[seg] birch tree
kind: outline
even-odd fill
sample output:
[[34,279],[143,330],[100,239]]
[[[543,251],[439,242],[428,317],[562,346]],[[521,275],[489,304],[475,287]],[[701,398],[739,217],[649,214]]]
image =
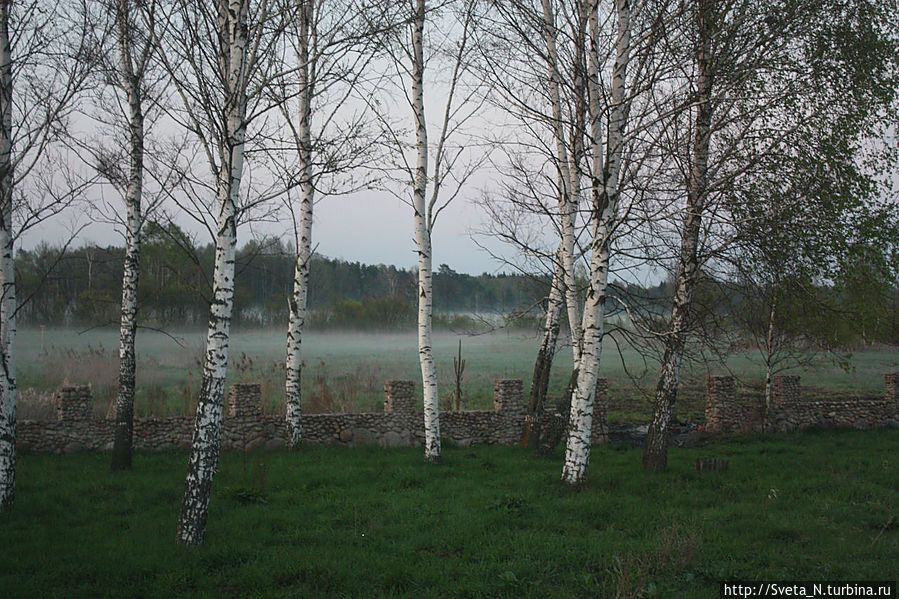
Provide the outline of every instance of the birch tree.
[[142,205],[144,184],[146,116],[150,99],[159,99],[152,89],[159,86],[157,81],[148,81],[147,75],[151,68],[155,50],[152,31],[156,2],[148,2],[143,16],[128,0],[114,0],[101,5],[102,14],[96,16],[88,8],[87,17],[94,15],[101,27],[108,26],[111,31],[100,29],[95,43],[102,60],[98,74],[101,79],[96,100],[101,115],[93,115],[110,127],[105,132],[116,142],[125,137],[120,147],[111,148],[109,143],[94,138],[76,143],[80,154],[89,158],[92,167],[121,194],[125,210],[124,218],[113,218],[124,225],[125,247],[122,276],[118,391],[115,404],[115,429],[111,465],[112,470],[131,469],[133,447],[133,419],[136,369],[135,342],[137,328],[141,235],[145,214]]
[[560,319],[563,303],[564,268],[559,260],[554,269],[551,280],[542,330],[542,337],[535,362],[528,405],[529,418],[525,435],[528,449],[536,450],[540,445],[544,407],[549,384],[550,374],[561,325]]
[[[531,49],[541,58],[545,72],[539,79],[546,83],[548,112],[539,115],[539,108],[532,106],[522,107],[526,100],[508,85],[501,87],[500,95],[514,110],[523,108],[528,120],[538,118],[550,129],[554,153],[552,157],[557,177],[556,183],[558,211],[559,250],[556,255],[561,278],[554,281],[551,293],[559,285],[565,300],[573,361],[577,363],[580,357],[582,332],[580,328],[581,312],[575,275],[577,218],[580,207],[584,150],[585,92],[584,59],[585,23],[582,12],[568,15],[559,23],[556,4],[553,0],[542,0],[538,10],[527,2],[515,2],[496,6],[501,20],[497,27],[511,29],[512,36],[503,31],[495,33],[507,43],[513,38]],[[541,351],[544,359],[550,357],[546,350],[553,337],[551,331],[554,317],[548,313]],[[508,65],[501,65],[487,57],[490,76],[508,73]],[[558,46],[562,42],[571,55],[564,61]],[[544,370],[544,365],[535,364],[535,369]],[[550,300],[549,307],[554,308],[557,304]]]
[[425,0],[415,0],[411,22],[412,63],[411,68],[411,102],[416,134],[417,160],[412,191],[415,235],[418,253],[418,342],[420,366],[422,376],[425,436],[425,460],[431,463],[440,462],[441,451],[438,404],[437,377],[431,342],[433,293],[432,268],[431,219],[426,204],[428,181],[428,130],[425,118],[424,93],[424,31],[426,20]]
[[10,14],[12,7],[11,1],[5,1],[0,4],[0,252],[0,283],[2,290],[0,301],[0,381],[0,510],[5,511],[12,508],[15,495],[16,449],[16,403],[17,395],[15,361],[15,281],[14,277],[12,217],[14,180],[12,115],[13,89],[12,50],[10,36]]
[[576,365],[576,385],[572,392],[569,428],[562,479],[566,484],[577,485],[586,481],[591,443],[593,410],[603,340],[606,296],[609,279],[610,251],[615,227],[617,223],[621,173],[628,113],[632,97],[627,78],[631,47],[631,0],[615,0],[617,28],[611,83],[611,97],[605,149],[600,145],[603,134],[601,100],[602,92],[599,86],[600,69],[598,1],[590,0],[585,7],[589,22],[588,94],[592,144],[591,190],[593,198],[592,223],[593,228],[590,269],[590,283],[585,304],[583,323],[583,347],[580,360]]
[[[734,322],[740,343],[757,349],[764,372],[764,408],[767,415],[772,405],[772,376],[786,370],[811,364],[824,352],[830,353],[835,363],[846,363],[839,349],[849,347],[863,330],[865,319],[856,296],[867,307],[874,305],[895,285],[898,263],[889,256],[896,252],[899,241],[899,219],[895,219],[895,207],[881,199],[890,193],[875,174],[863,170],[860,154],[868,142],[846,142],[847,134],[839,125],[831,133],[816,127],[813,134],[816,166],[810,171],[796,162],[806,162],[805,150],[794,157],[779,156],[775,164],[767,165],[744,193],[754,195],[756,200],[740,202],[736,210],[737,246],[725,260],[731,269],[728,285],[733,287],[735,310],[729,316]],[[889,151],[878,160],[886,172],[895,171],[897,157]],[[865,281],[858,289],[845,285],[847,277]],[[828,139],[841,138],[839,149],[831,147]]]
[[[522,58],[510,60],[504,55],[493,63],[519,85],[505,84],[503,97],[518,105],[516,117],[531,124],[540,123],[551,131],[550,140],[530,144],[546,151],[551,146],[557,176],[559,261],[553,281],[562,282],[567,265],[580,259],[578,246],[589,243],[589,285],[582,315],[571,283],[563,284],[572,334],[574,365],[565,412],[569,433],[564,481],[578,485],[585,477],[589,451],[593,396],[604,332],[604,307],[611,263],[612,245],[629,219],[629,210],[620,210],[621,188],[625,181],[623,165],[627,159],[632,170],[641,162],[625,155],[628,115],[633,102],[656,73],[652,62],[653,26],[663,21],[664,15],[640,14],[639,58],[637,72],[628,78],[631,55],[631,3],[616,3],[609,11],[596,2],[555,2],[541,0],[539,7],[527,2],[513,2],[512,7],[501,11],[502,21],[529,50]],[[553,324],[558,303],[550,296],[532,388],[531,419],[536,421],[545,387],[541,379],[548,368],[548,346],[555,339]],[[582,175],[588,174],[591,203],[584,218],[571,219],[570,210],[578,211]],[[539,103],[527,101],[529,88],[546,89],[542,112]],[[535,62],[545,71],[540,76],[546,87],[524,83],[533,76]],[[498,27],[497,38],[506,35],[504,28]],[[511,54],[519,48],[510,41]],[[557,14],[565,15],[560,28]]]
[[18,310],[14,264],[14,245],[22,233],[64,209],[82,192],[85,184],[67,178],[68,189],[56,190],[59,181],[53,181],[52,170],[58,167],[58,143],[65,128],[74,103],[92,67],[94,58],[87,50],[84,24],[67,17],[65,10],[73,8],[66,4],[47,5],[41,1],[19,2],[4,0],[0,2],[0,285],[2,292],[0,299],[0,512],[12,509],[15,496],[16,454],[16,314]]
[[679,380],[679,370],[684,347],[687,315],[699,273],[698,249],[703,207],[707,183],[707,173],[711,138],[712,98],[711,46],[715,25],[715,0],[696,0],[696,23],[697,39],[695,47],[696,83],[696,113],[693,128],[693,149],[687,181],[686,200],[676,283],[669,333],[666,338],[665,351],[660,367],[660,374],[656,394],[656,404],[646,442],[643,464],[647,470],[663,470],[666,465],[667,430]]
[[[525,434],[529,447],[539,448],[542,414],[560,327],[562,310],[566,311],[572,355],[576,364],[579,359],[582,335],[580,301],[575,275],[575,266],[579,259],[578,233],[585,139],[586,81],[583,64],[585,32],[583,15],[569,11],[570,5],[550,0],[537,2],[521,1],[494,4],[491,20],[482,25],[490,42],[483,44],[483,77],[497,82],[491,98],[494,108],[511,116],[515,129],[507,126],[495,142],[505,151],[506,163],[497,165],[505,176],[501,200],[494,198],[483,203],[491,217],[490,233],[509,243],[525,256],[536,257],[552,264],[541,340],[534,366],[528,409],[528,424]],[[539,231],[547,223],[536,221],[524,225],[535,216],[548,220],[557,239],[543,240],[539,234],[524,232],[523,225]],[[544,248],[545,243],[554,244],[555,252]]]
[[[115,409],[115,427],[111,465],[112,470],[131,469],[133,447],[133,420],[136,372],[135,342],[138,325],[138,295],[143,224],[156,211],[165,195],[164,190],[177,186],[179,143],[155,143],[147,134],[163,112],[162,107],[167,100],[164,74],[158,67],[155,39],[156,13],[160,5],[154,0],[150,0],[140,7],[126,0],[106,0],[83,5],[83,13],[93,32],[91,42],[99,62],[91,78],[91,94],[85,94],[79,109],[81,116],[89,120],[69,136],[68,142],[77,154],[120,197],[114,202],[107,202],[104,195],[89,206],[94,221],[110,224],[122,233],[125,241],[119,325],[119,378]],[[145,178],[156,182],[156,187],[146,192]]]
[[[488,217],[479,233],[499,240],[514,249],[514,257],[494,255],[494,258],[523,273],[528,273],[544,282],[546,294],[541,306],[544,311],[540,335],[540,342],[534,364],[527,408],[528,414],[522,440],[528,448],[541,451],[542,420],[553,365],[559,340],[566,297],[563,265],[559,241],[561,234],[559,214],[561,192],[553,149],[546,147],[550,155],[531,156],[528,151],[514,148],[518,141],[501,140],[496,143],[505,156],[502,162],[494,161],[494,168],[502,174],[500,191],[484,192],[479,204]],[[507,109],[509,105],[499,98],[494,103]],[[555,244],[555,252],[547,248],[547,244]],[[486,76],[493,77],[494,73],[488,71]]]
[[[428,8],[425,0],[407,0],[404,9],[404,30],[388,48],[392,56],[392,64],[400,79],[400,91],[411,111],[415,133],[414,160],[409,160],[403,150],[407,145],[397,129],[381,114],[380,119],[389,132],[394,155],[398,157],[399,169],[411,191],[411,200],[406,200],[412,208],[418,263],[417,291],[418,301],[418,349],[423,388],[425,443],[425,460],[430,463],[440,462],[441,453],[437,377],[432,347],[433,276],[432,234],[438,216],[457,196],[480,162],[458,139],[462,136],[464,127],[477,112],[483,97],[482,84],[467,84],[464,80],[471,67],[469,60],[473,43],[472,39],[477,0],[464,0],[439,7],[443,14],[436,8]],[[444,82],[445,101],[435,140],[428,133],[433,127],[426,118],[425,93],[427,63],[434,58],[447,61],[448,80]],[[453,42],[428,48],[426,41],[428,29],[434,29],[434,39],[441,36]],[[437,18],[445,19],[446,31],[436,31]]]
[[[811,148],[809,140],[827,138],[833,122],[840,126],[847,139],[857,136],[880,110],[889,110],[892,93],[882,94],[895,80],[895,43],[889,23],[895,23],[895,14],[880,3],[861,2],[852,6],[815,2],[760,5],[743,1],[699,0],[690,5],[690,23],[684,23],[685,41],[667,45],[691,67],[683,72],[690,93],[690,109],[675,116],[679,128],[690,132],[689,150],[677,140],[672,170],[679,174],[683,208],[677,212],[676,282],[671,314],[661,338],[663,348],[653,414],[643,459],[645,470],[663,470],[667,463],[667,435],[679,384],[679,372],[688,341],[695,337],[702,320],[694,302],[697,285],[704,271],[714,269],[741,238],[741,202],[764,202],[764,197],[742,194],[767,167],[773,177],[788,182],[791,158]],[[853,72],[855,82],[862,82],[847,96],[839,73]],[[864,55],[881,57],[879,61],[857,60]],[[860,54],[859,44],[868,48]]]
[[[296,224],[296,255],[293,290],[288,302],[289,312],[287,341],[285,398],[290,447],[298,447],[302,437],[301,417],[302,335],[306,317],[310,261],[313,253],[312,236],[313,210],[316,192],[327,194],[346,193],[359,189],[364,183],[354,183],[349,173],[372,158],[374,134],[366,130],[365,115],[350,108],[358,88],[375,53],[374,45],[387,29],[384,11],[355,0],[325,3],[308,0],[297,0],[292,36],[297,65],[295,86],[284,85],[280,91],[279,105],[290,133],[290,140],[296,152],[296,162],[288,161],[285,186],[291,188],[298,183],[300,196],[297,210],[289,203],[291,218]],[[287,101],[292,97],[296,97],[296,104]],[[288,107],[293,107],[293,114],[288,113]]]
[[214,180],[215,206],[214,228],[215,250],[212,297],[203,363],[203,372],[184,493],[176,540],[181,544],[195,545],[203,542],[212,483],[220,452],[223,403],[229,350],[234,287],[236,238],[238,219],[247,206],[240,196],[248,125],[268,108],[263,101],[263,91],[270,80],[270,60],[275,54],[277,40],[273,33],[283,31],[283,24],[272,22],[280,14],[266,1],[220,0],[213,6],[185,1],[174,4],[166,16],[166,25],[155,38],[160,45],[163,63],[182,104],[181,108],[169,114],[197,138]]
[[296,448],[301,440],[301,376],[302,362],[301,347],[303,327],[305,323],[310,261],[312,250],[312,227],[314,186],[312,178],[311,107],[314,90],[311,78],[314,74],[314,64],[310,58],[311,30],[314,26],[315,3],[300,0],[297,4],[297,28],[298,96],[296,138],[301,191],[300,210],[300,219],[296,247],[296,261],[292,296],[289,301],[289,316],[287,336],[285,393],[286,415],[290,447]]
[[575,259],[575,229],[581,188],[580,165],[584,135],[583,127],[579,126],[583,121],[583,81],[582,63],[584,35],[581,13],[576,15],[573,44],[575,48],[572,73],[574,81],[572,93],[574,107],[569,117],[571,124],[570,153],[564,128],[562,97],[560,91],[560,62],[556,41],[558,35],[553,0],[542,0],[543,36],[546,46],[546,58],[557,161],[559,172],[559,211],[561,223],[561,241],[559,255],[562,271],[574,364],[579,363],[582,344],[583,330],[579,328],[580,312],[574,269]]

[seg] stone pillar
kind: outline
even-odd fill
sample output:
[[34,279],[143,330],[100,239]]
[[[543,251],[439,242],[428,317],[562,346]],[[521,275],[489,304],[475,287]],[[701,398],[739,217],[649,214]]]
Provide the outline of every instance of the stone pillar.
[[58,420],[75,421],[87,420],[91,417],[92,399],[92,393],[90,385],[79,385],[62,387],[57,391],[55,399]]
[[899,402],[899,371],[885,374],[885,400],[893,402]]
[[794,404],[800,400],[801,378],[799,375],[777,375],[772,377],[772,409],[784,404]]
[[604,378],[598,378],[596,383],[591,438],[593,444],[603,444],[607,442],[608,428],[607,422],[608,402],[608,381]]
[[727,375],[710,375],[707,380],[707,400],[705,412],[706,424],[706,430],[713,432],[726,432],[738,427],[739,412],[736,405],[734,377]]
[[261,385],[257,383],[250,384],[237,384],[231,385],[228,400],[228,416],[231,418],[260,418],[262,414],[261,397]]
[[522,380],[518,379],[505,379],[495,381],[494,394],[494,411],[511,415],[522,415],[526,412],[523,401]]
[[401,415],[411,415],[414,411],[414,399],[415,383],[411,380],[393,380],[385,382],[385,389],[384,412]]
[[[411,380],[393,380],[385,382],[384,413],[393,416],[389,420],[389,431],[380,442],[385,446],[413,446],[422,441],[424,436],[423,423],[420,413],[416,414],[415,382]],[[416,433],[420,435],[417,440]]]
[[524,432],[526,417],[526,408],[523,401],[522,379],[505,379],[496,381],[494,387],[494,423],[491,435],[495,442],[513,444],[519,442]]

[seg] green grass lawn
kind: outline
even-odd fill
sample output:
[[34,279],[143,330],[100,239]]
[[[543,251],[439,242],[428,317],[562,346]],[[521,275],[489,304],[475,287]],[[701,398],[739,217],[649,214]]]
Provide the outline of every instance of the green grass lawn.
[[[314,332],[304,335],[303,397],[305,413],[381,411],[383,403],[383,385],[386,380],[402,378],[421,381],[415,334]],[[19,387],[49,394],[64,381],[93,384],[96,416],[108,415],[116,394],[118,370],[118,329],[105,327],[80,334],[68,329],[22,329],[18,335]],[[449,407],[454,386],[453,361],[461,338],[466,366],[462,382],[469,409],[492,408],[493,381],[503,378],[523,378],[527,391],[540,338],[535,332],[508,330],[473,337],[438,331],[433,342],[443,408]],[[199,387],[204,336],[203,332],[177,332],[181,345],[161,333],[141,330],[137,339],[138,361],[136,411],[137,416],[193,415]],[[657,373],[656,363],[643,359],[635,350],[608,342],[604,347],[600,373],[610,381],[610,421],[642,424],[649,420]],[[229,382],[261,382],[265,409],[271,413],[283,412],[285,333],[280,330],[244,330],[233,333]],[[848,373],[823,356],[807,370],[795,369],[813,396],[860,397],[883,396],[883,374],[899,369],[899,348],[889,350],[857,352],[851,360],[853,368]],[[749,401],[761,401],[764,374],[757,352],[742,351],[731,354],[726,364],[696,362],[684,364],[676,418],[702,423],[704,416],[706,376],[731,371],[738,377],[738,393]],[[560,398],[569,379],[572,363],[571,348],[560,345],[551,375],[549,396]],[[36,417],[35,411],[23,399],[22,418]],[[44,411],[53,412],[48,401]]]
[[[424,465],[420,450],[305,448],[299,452],[225,453],[215,482],[206,544],[190,549],[174,545],[186,460],[185,452],[137,453],[133,472],[111,474],[108,453],[20,456],[16,509],[0,516],[0,598],[176,597],[717,597],[720,580],[896,580],[899,569],[899,435],[895,430],[874,431],[814,431],[785,436],[721,439],[695,450],[671,450],[669,472],[649,475],[640,469],[641,451],[616,447],[594,448],[589,483],[577,493],[559,486],[560,458],[535,459],[519,447],[446,448],[441,466]],[[696,473],[694,463],[698,456],[726,458],[731,465],[727,473]]]

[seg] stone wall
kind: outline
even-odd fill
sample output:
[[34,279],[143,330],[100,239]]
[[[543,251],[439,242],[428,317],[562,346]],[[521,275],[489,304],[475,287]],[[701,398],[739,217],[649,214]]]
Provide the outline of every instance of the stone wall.
[[[411,381],[388,381],[385,385],[384,412],[355,414],[311,414],[303,416],[303,442],[314,445],[377,445],[386,447],[422,445],[424,439],[423,414],[416,409],[415,383]],[[778,376],[773,378],[771,411],[768,420],[770,430],[785,431],[815,427],[867,428],[888,426],[899,427],[899,376],[899,372],[885,375],[884,399],[844,401],[801,401],[799,376]],[[22,421],[18,423],[17,443],[21,450],[47,451],[64,453],[84,449],[111,449],[114,435],[114,420],[91,418],[91,386],[62,387],[56,394],[57,421]],[[441,412],[441,436],[445,441],[462,446],[480,443],[514,444],[521,441],[526,415],[521,380],[499,380],[494,387],[494,410]],[[223,447],[237,449],[262,447],[273,448],[286,446],[287,432],[283,416],[262,416],[260,390],[258,383],[231,386],[223,428]],[[766,428],[759,407],[742,405],[736,401],[733,377],[709,376],[705,430],[709,432],[758,431]],[[194,424],[194,417],[136,418],[134,422],[134,444],[139,449],[159,449],[190,446]],[[597,381],[593,431],[593,443],[605,443],[608,437],[607,404],[608,387],[605,378]],[[550,407],[543,421],[546,428],[559,419]]]
[[[594,412],[591,429],[592,444],[605,444],[608,439],[608,423],[607,419],[608,403],[608,383],[606,378],[598,378],[595,389],[594,404]],[[556,407],[547,406],[542,420],[541,439],[553,438],[557,435],[563,435],[568,425],[568,421],[563,418]]]
[[598,378],[596,385],[596,392],[594,404],[594,415],[592,423],[592,442],[595,444],[601,444],[606,442],[608,437],[608,422],[607,418],[608,404],[608,383],[606,378]]
[[801,378],[795,375],[775,375],[772,380],[772,400],[766,426],[761,408],[741,404],[736,401],[733,378],[728,376],[709,376],[705,431],[711,432],[758,431],[766,429],[783,432],[814,427],[830,428],[834,427],[863,429],[890,426],[899,428],[899,373],[885,374],[885,395],[883,399],[858,400],[830,400],[802,401],[801,396]]
[[229,390],[228,403],[228,416],[232,418],[258,418],[262,416],[261,393],[261,384],[233,384]]
[[742,429],[747,423],[744,407],[736,402],[734,378],[732,376],[712,375],[707,378],[707,399],[705,411],[706,416],[705,431],[710,432],[731,432]]
[[800,401],[801,395],[801,377],[797,375],[776,375],[772,377],[772,391],[771,396],[773,405],[791,405]]
[[774,430],[783,432],[814,427],[834,427],[864,429],[890,426],[899,427],[899,398],[896,394],[896,373],[885,374],[885,395],[883,399],[839,401],[831,400],[803,401],[799,400],[800,388],[800,376],[774,376],[772,382],[772,405],[768,423]]
[[58,420],[80,421],[89,419],[91,415],[92,399],[91,387],[88,385],[63,387],[58,390],[55,397],[55,401]]
[[[423,414],[415,409],[415,384],[411,381],[388,381],[385,385],[384,413],[340,414],[311,414],[303,416],[303,442],[314,445],[345,445],[416,446],[424,441]],[[57,395],[58,421],[21,421],[18,426],[18,445],[23,450],[60,452],[65,453],[85,449],[111,449],[114,435],[114,421],[110,419],[94,419],[90,417],[91,401],[90,386],[61,388]],[[520,380],[496,381],[493,410],[441,413],[441,432],[443,440],[464,446],[476,443],[517,443],[523,434],[525,411]],[[274,448],[286,446],[287,432],[283,417],[262,415],[259,384],[232,385],[227,400],[227,408],[223,424],[223,447],[240,449],[261,447]],[[159,449],[190,446],[194,424],[193,417],[136,418],[134,422],[134,444],[139,449]]]
[[888,401],[899,402],[899,372],[894,372],[885,374],[885,400]]

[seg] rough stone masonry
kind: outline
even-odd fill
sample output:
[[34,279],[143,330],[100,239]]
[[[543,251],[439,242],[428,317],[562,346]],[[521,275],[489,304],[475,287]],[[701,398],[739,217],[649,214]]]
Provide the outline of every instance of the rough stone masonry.
[[885,374],[885,393],[883,399],[831,400],[805,401],[801,399],[801,378],[796,375],[775,375],[772,380],[772,404],[766,416],[760,407],[742,405],[736,400],[733,376],[709,376],[705,430],[709,432],[759,431],[764,430],[786,432],[814,427],[821,428],[849,428],[862,429],[888,427],[899,427],[899,372]]
[[[394,380],[385,383],[384,413],[334,414],[308,414],[303,416],[303,443],[315,445],[341,445],[345,446],[376,445],[387,447],[420,445],[424,440],[423,415],[416,409],[414,381]],[[18,446],[22,450],[68,453],[80,450],[112,449],[115,422],[91,417],[91,390],[89,386],[62,387],[56,394],[57,421],[23,421],[19,423]],[[441,412],[441,427],[444,440],[462,446],[484,443],[517,444],[523,433],[525,413],[521,380],[499,380],[495,386],[493,410]],[[241,384],[232,386],[228,395],[223,430],[223,447],[228,448],[247,449],[260,447],[275,448],[287,446],[286,423],[282,417],[262,415],[260,384]],[[136,418],[134,422],[134,445],[140,449],[158,449],[190,446],[193,427],[193,417],[169,417],[165,418]],[[605,425],[605,406],[601,405],[600,431]]]
[[[800,399],[801,386],[799,376],[776,376],[773,380],[772,406],[767,418],[760,407],[742,405],[736,400],[734,380],[729,376],[710,376],[708,382],[705,431],[711,433],[771,430],[785,432],[812,427],[841,427],[861,429],[892,426],[899,427],[899,372],[885,374],[885,394],[883,399],[840,401],[829,400],[805,401]],[[383,413],[333,414],[308,414],[303,416],[303,442],[308,444],[346,446],[376,445],[384,447],[419,446],[424,441],[423,414],[416,409],[415,382],[406,380],[386,381]],[[112,449],[114,434],[114,420],[91,417],[92,396],[90,385],[61,387],[55,396],[57,421],[23,420],[18,425],[17,443],[20,450],[65,453],[81,450]],[[522,439],[526,417],[521,380],[497,380],[494,389],[494,410],[441,412],[441,431],[444,440],[460,446],[487,443],[516,444]],[[240,384],[231,386],[223,427],[223,447],[234,449],[286,447],[287,431],[283,417],[262,414],[260,384]],[[159,449],[190,446],[193,427],[193,417],[169,417],[165,418],[136,418],[134,422],[134,444],[138,449]],[[607,380],[599,379],[597,383],[593,433],[593,443],[604,443],[607,438]],[[553,410],[548,408],[545,422],[551,422]]]

